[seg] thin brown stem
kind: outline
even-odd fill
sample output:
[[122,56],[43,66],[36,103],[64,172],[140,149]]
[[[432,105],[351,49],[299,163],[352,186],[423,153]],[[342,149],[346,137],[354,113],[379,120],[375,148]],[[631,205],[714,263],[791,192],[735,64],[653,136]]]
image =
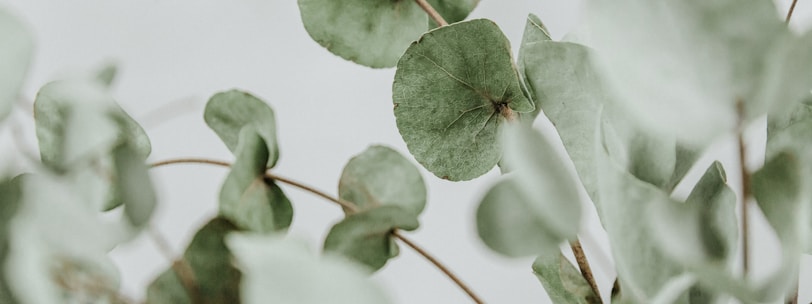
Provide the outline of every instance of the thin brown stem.
[[432,20],[440,26],[447,26],[448,24],[446,20],[425,0],[415,0],[415,1],[428,15]]
[[737,110],[739,118],[739,124],[737,132],[738,152],[741,175],[741,218],[742,240],[742,264],[743,274],[746,276],[749,270],[749,220],[748,211],[749,201],[752,193],[751,190],[750,173],[747,167],[747,151],[744,136],[744,122],[745,118],[744,107],[744,102],[740,99],[737,103]]
[[190,265],[186,261],[182,255],[176,259],[174,254],[171,249],[167,240],[162,236],[158,230],[150,226],[148,229],[148,234],[158,249],[164,256],[168,260],[172,262],[171,267],[179,279],[185,290],[191,302],[195,304],[203,303],[203,299],[200,292],[193,270]]
[[[438,260],[412,241],[406,238],[395,229],[392,233],[394,237],[398,239],[406,245],[414,250],[434,265],[468,295],[475,303],[480,304],[485,303],[473,291],[443,264]],[[336,204],[344,208],[349,213],[353,213],[358,212],[358,208],[351,202],[335,197],[329,195],[324,192],[304,184],[294,181],[290,179],[266,172],[264,177],[266,178],[278,181],[300,189],[323,198]],[[168,165],[177,164],[206,164],[224,167],[231,167],[230,163],[222,161],[198,158],[182,158],[178,159],[174,159],[157,162],[150,165],[151,168],[155,168]]]
[[578,239],[571,242],[570,246],[580,270],[583,277],[588,283],[597,297],[599,302],[599,303],[603,303],[598,286],[591,270],[591,268],[585,253]]
[[796,6],[798,0],[793,0],[786,16],[785,21],[788,24],[790,21]]
[[457,285],[476,303],[481,304],[485,302],[480,297],[475,294],[471,288],[467,286],[464,282],[443,264],[424,249],[419,246],[412,241],[401,234],[396,229],[391,233],[396,238],[422,256],[427,260],[434,265]]

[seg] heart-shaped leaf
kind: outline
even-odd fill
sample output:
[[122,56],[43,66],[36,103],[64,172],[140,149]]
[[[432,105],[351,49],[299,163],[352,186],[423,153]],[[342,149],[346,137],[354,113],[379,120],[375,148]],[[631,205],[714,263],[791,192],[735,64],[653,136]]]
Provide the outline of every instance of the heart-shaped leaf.
[[414,214],[398,206],[382,206],[377,208],[349,215],[345,219],[333,226],[326,238],[324,244],[324,252],[336,253],[342,255],[369,267],[374,271],[383,267],[389,259],[396,257],[400,251],[391,234],[394,229],[401,229],[410,231],[418,228],[419,224]]
[[0,7],[0,45],[3,45],[0,49],[0,121],[4,119],[10,112],[14,103],[18,102],[18,95],[28,71],[33,55],[34,44],[32,36],[25,25],[17,18],[4,9]]
[[438,177],[454,181],[469,180],[485,174],[495,166],[500,158],[501,150],[497,142],[499,125],[521,113],[531,112],[535,107],[525,96],[512,58],[508,40],[494,22],[483,19],[455,23],[427,33],[409,47],[399,62],[393,86],[394,111],[399,131],[411,153],[419,163]]
[[[627,114],[658,133],[675,136],[679,141],[702,147],[724,132],[731,131],[737,126],[737,104],[744,104],[744,115],[748,120],[765,113],[771,105],[756,97],[767,67],[766,60],[775,45],[779,44],[789,32],[770,1],[746,0],[718,0],[661,1],[633,0],[609,1],[587,0],[587,18],[592,44],[600,54],[601,72],[619,98],[618,102]],[[619,32],[625,38],[616,39]]]
[[243,274],[240,292],[243,303],[248,304],[282,303],[291,304],[385,304],[391,302],[378,287],[368,280],[368,270],[348,260],[334,257],[330,255],[318,258],[303,245],[291,240],[283,240],[270,236],[239,234],[231,234],[226,238],[226,243],[236,258],[236,263]]
[[427,194],[425,183],[418,169],[408,160],[395,150],[384,146],[371,146],[362,153],[352,158],[344,168],[339,184],[338,190],[340,198],[353,203],[362,210],[375,208],[387,205],[399,206],[415,215],[419,215],[423,210],[426,204]]
[[248,93],[236,90],[231,90],[218,93],[210,98],[204,111],[204,119],[209,127],[218,135],[232,153],[236,154],[239,143],[240,131],[247,126],[254,128],[266,144],[269,155],[266,168],[274,167],[279,157],[277,142],[275,115],[273,110],[262,100]]
[[[194,278],[195,290],[206,303],[217,304],[240,303],[240,290],[241,272],[234,267],[231,261],[232,256],[225,242],[225,236],[234,231],[238,231],[237,227],[229,221],[223,218],[215,218],[198,230],[185,252],[183,256],[184,262],[190,269]],[[147,304],[191,303],[187,291],[174,270],[170,268],[164,272],[151,283],[147,291]]]
[[484,197],[477,211],[477,226],[480,238],[491,248],[500,253],[510,256],[522,256],[554,251],[562,241],[574,239],[580,227],[580,199],[575,181],[564,166],[554,148],[545,140],[541,134],[525,126],[510,126],[504,132],[503,139],[505,167],[515,171],[510,179],[502,181],[493,187]]
[[287,229],[291,223],[293,215],[292,205],[285,195],[275,182],[265,177],[266,165],[270,156],[268,147],[263,138],[253,127],[249,126],[242,129],[239,136],[239,145],[235,148],[236,160],[221,189],[219,209],[222,216],[230,220],[243,229],[251,231],[262,232],[282,231]]
[[539,256],[534,262],[532,266],[533,272],[542,284],[547,294],[554,304],[591,304],[602,303],[579,271],[559,252]]
[[374,68],[393,67],[411,42],[427,30],[427,16],[415,2],[401,0],[389,1],[347,0],[338,1],[330,0],[298,0],[302,21],[309,35],[317,42],[331,52],[345,59]]
[[124,205],[124,213],[129,222],[135,227],[142,227],[148,223],[155,209],[157,202],[157,197],[150,177],[148,172],[148,168],[134,146],[128,143],[125,143],[120,145],[113,150],[112,155],[116,175],[112,186],[117,200]]

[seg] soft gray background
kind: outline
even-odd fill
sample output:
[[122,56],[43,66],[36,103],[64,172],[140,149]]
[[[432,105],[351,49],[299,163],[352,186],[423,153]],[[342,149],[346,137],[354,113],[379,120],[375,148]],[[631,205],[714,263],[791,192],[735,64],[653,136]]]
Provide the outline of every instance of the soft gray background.
[[[409,156],[395,126],[390,95],[394,69],[374,70],[353,64],[331,54],[311,40],[301,24],[298,9],[294,0],[0,0],[1,4],[26,19],[37,36],[37,50],[33,69],[23,95],[31,99],[42,84],[57,78],[86,73],[112,60],[121,68],[113,91],[124,108],[143,123],[153,142],[152,161],[193,156],[231,160],[231,154],[203,122],[202,109],[209,95],[232,87],[247,90],[265,99],[277,112],[281,157],[276,173],[302,181],[334,194],[344,162],[371,144],[387,144]],[[507,259],[491,253],[477,238],[473,219],[477,201],[498,175],[496,171],[471,182],[455,183],[443,181],[422,170],[430,189],[428,206],[422,218],[422,227],[412,237],[452,268],[490,303],[549,303],[529,267],[532,259]],[[217,193],[227,171],[221,168],[201,165],[184,165],[153,170],[162,202],[153,224],[171,241],[174,252],[180,253],[196,229],[216,213]],[[463,293],[420,257],[405,248],[399,258],[390,262],[375,278],[399,303],[468,303]],[[492,19],[500,25],[515,47],[519,43],[528,11],[538,14],[558,40],[576,25],[580,0],[483,0],[472,16]],[[113,255],[122,272],[125,293],[138,298],[143,297],[144,286],[168,266],[168,262],[147,238],[115,249]],[[284,188],[297,210],[291,234],[309,240],[317,248],[330,226],[343,215],[333,204],[296,189]],[[23,110],[16,113],[0,133],[0,168],[22,168],[11,156],[34,151],[33,123]],[[606,295],[614,277],[607,246],[592,209],[588,208],[582,239]],[[764,274],[777,264],[774,239],[756,214],[755,251],[756,274]],[[713,159],[722,159],[727,168],[735,168],[736,158],[729,139],[713,147],[689,177],[692,183]],[[812,22],[812,3],[800,2],[793,23],[797,29],[807,29]],[[757,130],[750,134],[752,150],[763,149],[764,133]],[[806,260],[801,285],[812,284],[812,268]],[[541,118],[537,125],[558,142],[548,122]],[[757,166],[763,156],[753,153],[750,163]],[[738,181],[738,170],[729,169],[730,181]],[[809,302],[812,292],[803,290],[801,301]],[[778,8],[785,12],[790,0],[781,0]]]

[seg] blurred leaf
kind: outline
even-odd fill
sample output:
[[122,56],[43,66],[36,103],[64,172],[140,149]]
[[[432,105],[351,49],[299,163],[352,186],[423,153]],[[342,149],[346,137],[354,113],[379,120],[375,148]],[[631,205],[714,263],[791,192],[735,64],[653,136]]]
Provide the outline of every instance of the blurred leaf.
[[368,148],[362,153],[352,158],[344,168],[339,183],[339,198],[354,203],[360,210],[371,209],[386,205],[394,205],[402,207],[405,211],[410,211],[415,215],[419,215],[423,210],[426,204],[427,194],[425,183],[418,169],[408,160],[396,151],[388,147],[375,145]]
[[15,16],[0,6],[0,46],[0,121],[7,117],[11,111],[14,104],[18,102],[18,94],[23,84],[32,60],[34,47],[33,37],[26,26]]
[[236,154],[239,143],[239,138],[241,130],[248,126],[254,128],[262,138],[266,145],[269,155],[266,168],[274,167],[279,157],[276,132],[276,124],[274,111],[263,101],[248,93],[236,90],[217,93],[211,97],[206,106],[204,113],[204,119],[208,125],[220,138],[232,152]]
[[496,165],[500,158],[500,148],[497,142],[498,126],[506,120],[505,116],[515,116],[515,112],[531,112],[535,106],[525,98],[512,58],[508,40],[494,22],[483,19],[457,23],[431,31],[410,46],[399,62],[393,86],[394,111],[398,128],[412,155],[427,169],[438,177],[454,181],[470,180],[486,173]]
[[809,180],[803,171],[804,169],[797,156],[791,152],[783,152],[768,160],[762,169],[753,174],[752,183],[752,190],[760,208],[784,245],[791,247],[807,247],[810,241],[808,237],[810,234],[808,220],[810,213],[810,191],[805,188]]
[[[739,100],[744,101],[746,116],[749,120],[765,113],[770,105],[755,97],[767,68],[766,60],[774,45],[779,44],[789,32],[771,2],[754,0],[682,1],[659,1],[637,0],[603,1],[593,0],[587,2],[587,19],[592,34],[591,39],[601,58],[601,72],[618,95],[618,100],[626,113],[657,133],[675,135],[678,140],[700,147],[724,132],[733,130],[737,123],[736,104]],[[617,33],[623,33],[624,39],[617,39]]]
[[367,279],[367,270],[350,261],[329,256],[318,258],[296,241],[277,239],[273,237],[255,235],[233,234],[227,237],[226,242],[236,258],[236,263],[243,273],[241,288],[241,298],[245,304],[283,303],[290,304],[385,304],[390,302],[380,289]]
[[109,92],[98,82],[89,80],[66,80],[53,82],[42,87],[36,97],[34,107],[36,131],[43,163],[57,171],[64,171],[74,167],[86,165],[88,161],[107,156],[118,141],[130,141],[136,148],[141,159],[146,159],[150,152],[151,146],[148,137],[142,128],[116,104]]
[[477,228],[479,236],[488,247],[502,254],[510,256],[523,256],[554,252],[563,241],[575,238],[580,226],[580,200],[574,179],[563,165],[558,154],[540,133],[527,126],[510,125],[505,127],[502,137],[504,167],[513,171],[513,175],[493,186],[482,200],[477,210]]
[[583,277],[579,270],[572,265],[559,251],[554,253],[542,255],[535,260],[532,266],[533,272],[542,284],[553,304],[590,304],[601,303],[600,299],[595,295],[589,284]]
[[[427,2],[450,24],[465,20],[465,19],[478,4],[480,0],[428,0]],[[429,28],[432,29],[438,26],[430,17],[429,20]]]
[[268,148],[262,137],[254,128],[249,126],[242,129],[240,133],[239,142],[235,152],[236,159],[221,189],[219,200],[220,214],[242,228],[250,231],[261,232],[284,231],[290,226],[293,215],[293,210],[290,202],[282,191],[273,180],[265,178],[266,167],[269,157]]
[[776,50],[770,53],[765,65],[767,69],[755,98],[757,104],[771,104],[772,113],[783,113],[790,114],[796,103],[808,97],[812,86],[812,59],[809,55],[812,51],[812,31],[807,31],[803,36],[797,37],[789,34],[781,44],[777,44]]
[[65,177],[45,173],[25,175],[22,181],[22,203],[16,215],[9,223],[9,249],[5,264],[5,277],[14,279],[7,282],[12,292],[21,303],[86,303],[107,302],[114,298],[119,284],[119,272],[107,254],[118,244],[133,238],[134,232],[125,221],[110,221],[110,217],[102,217],[97,210],[82,201],[82,195],[76,191],[75,183]]
[[385,68],[394,66],[409,44],[427,30],[427,16],[414,1],[384,1],[350,0],[337,1],[331,0],[298,0],[302,21],[309,35],[318,43],[333,53],[345,59],[373,68]]
[[142,159],[135,147],[128,143],[124,143],[114,149],[112,155],[117,174],[113,182],[116,199],[120,201],[125,207],[124,214],[131,224],[136,227],[142,227],[148,224],[157,204],[157,198],[148,170],[149,169]]
[[13,217],[16,215],[22,201],[22,190],[21,177],[16,177],[13,179],[0,181],[0,303],[4,303],[13,304],[18,303],[15,296],[11,292],[8,285],[8,280],[6,277],[6,258],[10,249],[9,247],[10,229],[9,225]]
[[399,252],[398,247],[391,235],[392,230],[397,228],[411,231],[417,229],[419,225],[415,215],[401,207],[392,205],[393,206],[383,206],[349,215],[343,220],[332,227],[324,242],[324,251],[339,254],[367,266],[376,271],[384,266],[388,260],[397,256]]
[[95,76],[97,81],[98,81],[106,87],[110,87],[115,79],[115,78],[118,73],[118,69],[116,65],[111,63],[109,63],[104,65],[101,69],[98,70]]
[[[221,304],[240,303],[240,283],[242,275],[232,264],[232,256],[225,242],[226,235],[239,229],[228,220],[221,218],[215,218],[210,221],[197,232],[184,254],[184,259],[194,273],[195,282],[201,299],[210,304]],[[191,303],[188,294],[174,270],[170,268],[163,273],[149,286],[147,296],[147,303],[153,304],[172,303]]]

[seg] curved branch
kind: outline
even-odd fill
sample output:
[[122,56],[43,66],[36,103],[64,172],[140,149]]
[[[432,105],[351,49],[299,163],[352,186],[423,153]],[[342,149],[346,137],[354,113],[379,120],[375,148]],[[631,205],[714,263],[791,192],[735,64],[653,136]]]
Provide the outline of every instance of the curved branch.
[[448,24],[446,20],[425,0],[415,0],[415,1],[428,15],[436,23],[440,26],[447,26]]
[[796,6],[798,0],[793,0],[787,14],[784,22],[788,24],[790,21]]
[[[393,230],[392,235],[406,245],[414,250],[435,266],[469,296],[475,303],[480,304],[485,302],[473,292],[473,290],[436,258],[431,255],[421,247],[409,239],[400,234],[398,230]],[[358,208],[351,202],[334,197],[329,195],[324,192],[299,182],[290,179],[266,172],[265,177],[300,189],[323,198],[336,204],[344,208],[350,213],[358,212]],[[180,158],[156,162],[150,165],[150,169],[175,164],[206,164],[224,167],[231,167],[230,163],[222,161],[199,158]]]

